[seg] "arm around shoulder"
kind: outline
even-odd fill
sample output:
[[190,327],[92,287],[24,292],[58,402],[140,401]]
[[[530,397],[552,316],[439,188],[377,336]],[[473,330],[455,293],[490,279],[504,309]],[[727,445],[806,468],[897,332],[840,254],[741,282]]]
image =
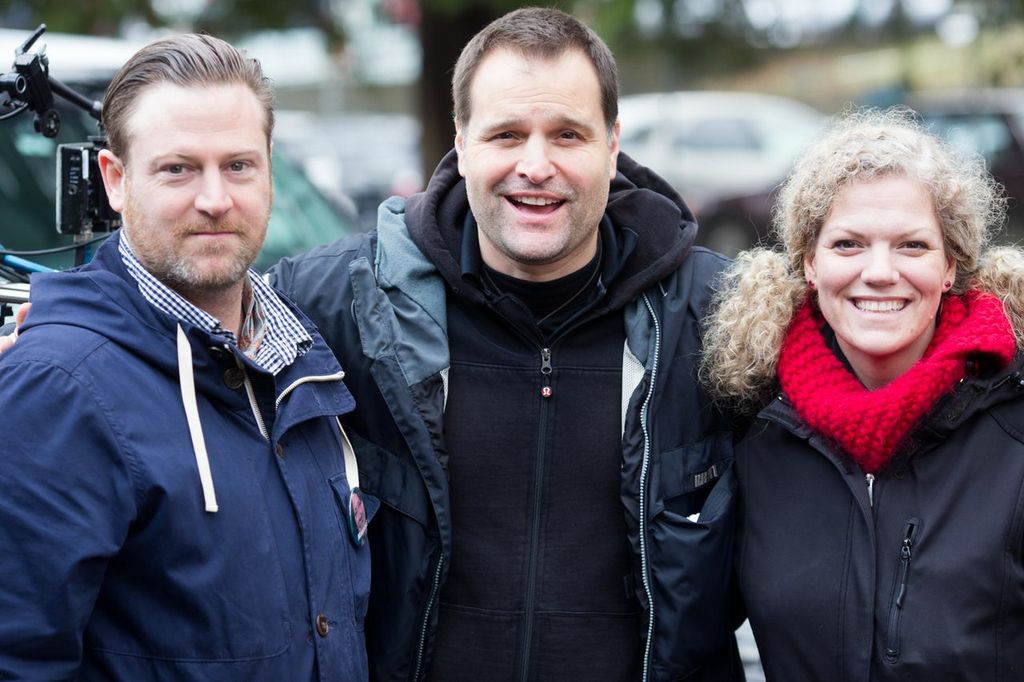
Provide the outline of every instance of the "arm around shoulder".
[[329,244],[319,246],[303,254],[282,259],[267,271],[266,277],[270,284],[293,300],[307,313],[308,300],[315,297],[318,292],[324,288],[332,289],[332,283],[336,284],[339,278],[347,278],[348,264],[354,259],[365,255],[372,259],[375,240],[375,232],[368,232],[344,237]]
[[30,302],[21,305],[15,314],[14,321],[0,326],[0,354],[10,349],[14,344],[18,335],[18,330],[25,318],[31,306]]

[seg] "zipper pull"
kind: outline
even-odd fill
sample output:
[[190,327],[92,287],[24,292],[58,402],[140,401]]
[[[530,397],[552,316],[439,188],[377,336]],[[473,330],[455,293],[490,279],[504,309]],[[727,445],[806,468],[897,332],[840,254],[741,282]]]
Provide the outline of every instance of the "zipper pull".
[[899,549],[899,563],[897,569],[897,588],[895,592],[895,597],[890,604],[888,630],[884,652],[885,660],[891,664],[896,663],[900,655],[900,635],[899,630],[900,616],[908,589],[909,569],[916,530],[921,522],[916,518],[910,518],[906,525],[903,539]]
[[869,506],[873,507],[873,485],[875,480],[875,476],[869,472],[865,477],[867,487],[869,502]]
[[915,519],[908,522],[905,532],[905,537],[900,548],[901,578],[898,592],[896,600],[896,606],[901,609],[907,589],[907,577],[909,569],[909,565],[912,555],[912,551],[914,536],[917,524]]
[[548,348],[543,348],[541,352],[542,365],[541,366],[541,373],[544,377],[544,384],[541,389],[541,395],[545,398],[550,398],[553,393],[550,383],[550,376],[553,370],[551,363],[551,350]]

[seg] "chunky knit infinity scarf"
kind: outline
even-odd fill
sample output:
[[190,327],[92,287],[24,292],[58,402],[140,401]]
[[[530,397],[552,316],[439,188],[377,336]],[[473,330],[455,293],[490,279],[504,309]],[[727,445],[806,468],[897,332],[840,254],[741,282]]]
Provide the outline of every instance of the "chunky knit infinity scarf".
[[906,434],[931,408],[942,395],[952,389],[965,375],[967,357],[979,353],[991,355],[1005,366],[1012,359],[1015,349],[1013,331],[998,299],[989,294],[971,292],[961,297],[948,296],[943,302],[940,321],[929,346],[920,360],[907,371],[889,384],[872,392],[865,388],[828,346],[821,332],[823,320],[808,302],[797,312],[785,338],[778,363],[778,373],[782,389],[806,423],[820,433],[838,442],[866,473],[874,473],[887,463]]

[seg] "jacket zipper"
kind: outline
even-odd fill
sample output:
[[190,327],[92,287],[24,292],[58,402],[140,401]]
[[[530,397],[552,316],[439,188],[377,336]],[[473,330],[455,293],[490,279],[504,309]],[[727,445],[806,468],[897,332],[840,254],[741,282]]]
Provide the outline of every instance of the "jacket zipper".
[[[538,475],[535,493],[534,526],[532,530],[532,548],[527,597],[527,609],[525,615],[525,633],[522,657],[523,672],[522,679],[527,679],[529,658],[531,648],[533,611],[535,607],[536,553],[537,538],[539,531],[541,477],[543,458],[544,431],[547,419],[547,399],[552,396],[550,377],[553,371],[550,347],[541,347],[541,372],[543,379],[540,395],[545,399],[542,404],[542,416],[537,447],[538,467]],[[435,603],[440,584],[441,569],[444,557],[442,552],[435,571],[433,586],[423,618],[417,653],[415,672],[413,678],[414,682],[419,682],[423,669],[430,614]],[[536,346],[537,342],[535,338],[525,333],[518,327],[499,314],[498,318],[504,321],[511,330],[531,345]],[[562,338],[581,324],[583,320],[576,320],[570,327],[561,331],[557,338]]]
[[865,477],[867,488],[869,502],[869,506],[873,508],[873,485],[875,480],[875,476],[869,472]]
[[236,363],[238,367],[243,373],[245,390],[250,403],[251,410],[260,432],[266,441],[270,442],[270,435],[267,429],[256,399],[254,391],[249,377],[242,362],[236,358]]
[[[522,679],[527,679],[533,616],[536,573],[536,550],[541,502],[540,495],[543,458],[544,431],[547,420],[547,399],[542,404],[542,416],[537,447],[538,465],[538,475],[535,493],[534,526],[532,530],[532,547],[528,589],[524,644],[522,657],[523,667]],[[442,553],[435,571],[433,587],[424,616],[420,635],[415,672],[412,680],[419,682],[425,653],[429,617],[439,589],[441,569],[444,557]],[[553,371],[550,347],[541,347],[541,372],[543,379],[540,396],[545,399],[550,398],[553,393],[550,382],[550,377]],[[505,322],[509,328],[531,345],[536,345],[536,339],[526,334],[514,324],[510,323],[502,315],[497,316]],[[560,331],[557,338],[561,339],[584,322],[579,318],[569,327]],[[649,603],[651,603],[652,593],[646,578],[645,585]],[[649,448],[645,437],[645,454]],[[653,317],[653,311],[648,301],[648,306]],[[660,346],[660,338],[656,345]]]
[[440,584],[440,577],[444,559],[443,551],[439,558],[434,573],[432,587],[424,613],[422,622],[414,675],[412,679],[417,682],[421,679],[422,667],[424,657],[429,621],[432,610],[435,603]]
[[550,384],[550,377],[553,370],[551,363],[551,348],[541,348],[541,373],[543,376],[543,385],[541,391],[542,398],[550,398],[552,394],[552,390]]
[[545,346],[541,351],[541,372],[543,379],[541,393],[543,400],[541,407],[536,455],[533,519],[530,538],[528,579],[524,615],[523,646],[521,660],[521,681],[526,682],[529,676],[532,645],[532,630],[536,597],[536,580],[543,497],[544,460],[549,403],[547,399],[552,396],[551,377],[553,370],[551,362],[551,349]]
[[889,620],[885,650],[885,660],[889,663],[894,663],[898,660],[900,651],[899,628],[902,612],[907,591],[909,571],[916,530],[919,523],[918,519],[914,518],[907,522],[903,539],[899,551],[899,564],[890,607]]
[[655,606],[651,582],[647,540],[647,485],[650,467],[651,436],[649,425],[649,409],[655,387],[660,355],[660,324],[648,296],[644,292],[643,299],[652,319],[655,335],[654,357],[651,363],[651,373],[650,384],[641,411],[641,424],[644,440],[639,497],[639,536],[641,560],[641,574],[644,590],[648,605],[648,623],[643,662],[642,682],[646,682],[649,678],[655,620]]

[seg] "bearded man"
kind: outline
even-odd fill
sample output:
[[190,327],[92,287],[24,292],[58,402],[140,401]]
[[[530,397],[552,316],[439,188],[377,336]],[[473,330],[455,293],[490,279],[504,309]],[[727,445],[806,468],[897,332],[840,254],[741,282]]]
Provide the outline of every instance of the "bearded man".
[[75,272],[33,277],[33,308],[21,328],[19,342],[0,359],[0,412],[20,433],[4,445],[0,468],[0,679],[148,680],[362,680],[368,676],[362,629],[370,585],[365,526],[377,503],[360,495],[354,454],[336,418],[355,406],[334,356],[309,321],[249,269],[264,239],[271,204],[270,137],[273,121],[271,92],[258,63],[211,36],[183,35],[148,44],[123,67],[107,90],[102,114],[111,144],[98,158],[112,208],[123,213],[125,227],[99,250],[93,263]]

